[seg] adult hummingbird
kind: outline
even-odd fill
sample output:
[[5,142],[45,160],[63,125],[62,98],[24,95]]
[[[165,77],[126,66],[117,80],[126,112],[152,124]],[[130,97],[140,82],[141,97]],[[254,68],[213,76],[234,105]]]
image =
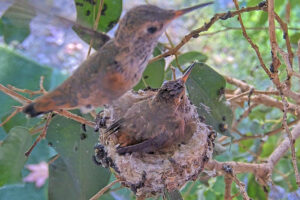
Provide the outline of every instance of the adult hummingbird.
[[185,106],[190,104],[185,92],[185,83],[192,70],[194,64],[192,64],[181,78],[174,81],[168,81],[162,86],[152,98],[136,103],[130,107],[123,117],[112,124],[106,131],[104,137],[108,138],[112,136],[116,137],[117,151],[119,154],[123,154],[135,152],[147,152],[145,153],[168,150],[172,146],[187,142],[194,132],[192,126],[185,119],[184,114]]
[[119,25],[114,38],[110,39],[97,51],[87,58],[69,78],[54,90],[38,98],[32,103],[26,106],[22,111],[32,117],[55,110],[62,109],[72,109],[86,107],[97,107],[110,102],[118,98],[138,83],[157,43],[159,38],[163,33],[170,22],[179,17],[194,10],[210,5],[212,2],[206,3],[179,10],[167,10],[151,5],[143,5],[135,7],[128,11],[120,21]]

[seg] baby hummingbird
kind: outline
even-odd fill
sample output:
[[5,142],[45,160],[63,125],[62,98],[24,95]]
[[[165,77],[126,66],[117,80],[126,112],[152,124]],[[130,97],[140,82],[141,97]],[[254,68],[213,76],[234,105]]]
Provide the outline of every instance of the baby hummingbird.
[[105,137],[115,136],[118,146],[117,151],[119,154],[123,154],[135,152],[144,152],[148,153],[151,152],[167,150],[172,146],[187,142],[193,134],[193,128],[191,124],[187,123],[184,116],[185,108],[186,105],[190,105],[189,101],[185,93],[185,84],[195,64],[192,64],[181,78],[174,81],[169,81],[164,84],[153,97],[139,102],[130,107],[123,117],[115,122],[106,130]]
[[84,107],[97,107],[109,103],[118,98],[138,83],[157,43],[159,38],[163,33],[170,22],[183,15],[199,8],[212,4],[212,2],[206,3],[179,10],[167,10],[151,5],[143,5],[130,9],[120,21],[119,26],[115,34],[115,37],[107,41],[101,48],[86,59],[73,74],[62,84],[52,91],[38,98],[32,103],[26,106],[23,111],[32,117],[55,110],[64,109],[72,109]]

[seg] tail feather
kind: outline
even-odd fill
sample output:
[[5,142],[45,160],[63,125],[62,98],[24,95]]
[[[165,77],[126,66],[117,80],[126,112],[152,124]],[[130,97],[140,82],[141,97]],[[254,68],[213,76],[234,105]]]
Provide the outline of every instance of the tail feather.
[[[29,115],[31,117],[35,117],[41,114],[48,113],[46,112],[36,110],[35,105],[37,103],[30,103],[29,105],[25,106],[25,108],[23,110],[24,113]],[[49,110],[48,112],[50,112]]]

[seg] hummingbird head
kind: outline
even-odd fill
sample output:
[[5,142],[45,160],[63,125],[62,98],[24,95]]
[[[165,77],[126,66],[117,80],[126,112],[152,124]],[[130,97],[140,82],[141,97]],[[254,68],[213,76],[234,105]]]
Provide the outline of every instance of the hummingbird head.
[[212,2],[206,3],[183,9],[179,10],[166,10],[153,5],[143,5],[135,7],[128,11],[125,15],[121,20],[119,24],[118,30],[116,32],[115,36],[117,43],[122,45],[127,44],[132,42],[135,43],[139,43],[140,41],[144,43],[151,42],[149,43],[157,42],[158,39],[162,34],[165,30],[168,24],[175,19],[183,15],[192,11],[206,6],[212,4]]
[[186,99],[185,90],[185,83],[187,80],[195,64],[194,62],[192,65],[190,65],[182,77],[178,79],[173,81],[169,81],[163,84],[163,85],[159,90],[154,99],[155,102],[158,102],[163,104],[169,106],[177,108],[182,102],[183,104],[185,97]]

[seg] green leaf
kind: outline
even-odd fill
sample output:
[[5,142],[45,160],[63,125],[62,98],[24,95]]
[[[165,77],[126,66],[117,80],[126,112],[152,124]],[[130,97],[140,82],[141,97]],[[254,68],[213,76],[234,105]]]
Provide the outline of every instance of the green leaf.
[[250,0],[248,1],[247,2],[247,6],[254,6],[258,5],[261,1],[262,0]]
[[257,26],[260,26],[265,25],[266,21],[267,23],[268,17],[268,13],[266,12],[261,12],[260,17],[258,21]]
[[93,42],[91,44],[92,47],[96,50],[100,49],[110,38],[109,36],[104,33],[93,31],[88,29],[84,29],[81,27],[73,26],[72,28],[80,38],[88,44],[90,44],[91,40],[93,40]]
[[296,156],[299,157],[300,157],[300,140],[296,140],[295,145]]
[[164,191],[164,196],[166,199],[167,200],[183,200],[183,199],[181,195],[180,191],[176,190],[170,192],[168,191]]
[[[12,6],[8,8],[2,16],[1,18],[2,24],[2,35],[4,36],[4,40],[7,44],[13,41],[23,42],[28,36],[30,33],[30,23],[32,19],[35,15],[35,11],[29,6],[25,3],[20,5],[20,4],[17,0]],[[21,12],[18,10],[22,5],[22,9],[26,10],[26,17],[19,18],[15,17],[16,13]]]
[[[23,126],[29,128],[33,126],[38,123],[38,122],[42,120],[39,118],[30,118],[26,117],[24,113],[19,113],[16,115],[6,123],[3,127],[3,128],[7,134],[10,130],[11,129],[16,126]],[[8,113],[6,116],[2,117],[1,121],[4,121],[9,115]]]
[[[276,169],[273,174],[272,177],[272,179],[276,185],[278,185],[282,187],[286,190],[288,191],[292,191],[297,190],[298,186],[297,187],[296,179],[294,173],[290,173],[294,171],[293,166],[290,159],[292,158],[288,157],[284,157],[279,160],[275,167]],[[282,174],[287,174],[287,176],[283,177]],[[289,184],[286,183],[288,182]],[[299,165],[298,166],[299,168]],[[279,172],[281,173],[278,173]]]
[[184,187],[181,191],[181,193],[184,199],[186,200],[190,200],[197,199],[197,195],[199,187],[200,183],[201,185],[200,181],[189,181]]
[[250,198],[252,198],[254,200],[263,200],[267,199],[267,197],[262,187],[263,186],[261,186],[255,181],[255,177],[251,174],[249,180],[247,190],[247,192]]
[[[239,144],[239,151],[242,153],[244,153],[248,151],[254,143],[254,141],[252,140],[242,140],[244,141],[240,141]],[[247,134],[245,135],[249,136],[252,134]]]
[[285,3],[288,1],[284,0],[276,0],[275,5],[274,3],[275,9],[276,10],[274,11],[279,12],[282,6],[286,4]]
[[[207,60],[207,56],[199,52],[195,51],[191,51],[180,55],[177,57],[178,61],[178,63],[180,66],[196,61],[201,62],[205,62]],[[175,59],[169,64],[175,67],[178,67],[176,59]]]
[[262,152],[260,156],[263,158],[266,158],[267,157],[272,153],[276,146],[276,143],[273,143],[268,140],[267,142],[263,144]]
[[[122,0],[104,0],[104,2],[102,10],[100,19],[97,30],[99,31],[106,32],[113,28],[117,23],[122,11]],[[75,2],[77,13],[77,18],[76,20],[78,23],[90,28],[93,28],[97,15],[100,2],[101,1],[92,0],[86,1],[88,0],[76,0]]]
[[217,199],[215,192],[211,190],[208,190],[204,192],[205,199]]
[[[40,76],[45,76],[44,82],[44,86],[47,90],[50,84],[52,69],[47,67],[43,67],[35,62],[19,55],[12,51],[7,48],[0,46],[0,83],[4,85],[10,84],[16,87],[21,88],[32,90],[38,90],[39,86]],[[10,106],[19,105],[15,100],[0,91],[0,102],[2,102],[0,109],[0,119],[5,115],[9,114],[13,110]]]
[[8,185],[0,188],[0,199],[14,200],[18,199],[19,200],[47,200],[47,189],[48,184],[46,184],[41,188],[36,188],[34,184],[30,183],[25,183],[27,184],[20,184]]
[[87,131],[85,134],[81,128],[81,124],[59,116],[54,117],[49,126],[47,133],[47,139],[61,157],[50,165],[49,178],[49,195],[50,199],[88,199],[94,195],[98,191],[102,188],[107,185],[110,177],[110,171],[97,165],[93,162],[92,157],[94,154],[94,146],[98,140],[98,133],[95,133],[92,129],[87,127]]
[[30,146],[32,141],[32,137],[26,128],[22,127],[16,127],[11,129],[9,133],[3,142],[0,147],[0,186],[3,186],[5,184],[10,184],[15,183],[21,181],[22,176],[21,175],[21,171],[27,159],[24,153],[27,151]]
[[1,17],[0,19],[0,36],[4,35],[3,34],[3,25]]
[[[161,59],[148,65],[144,72],[143,71],[143,76],[142,76],[145,82],[146,83],[144,83],[142,79],[134,88],[134,90],[137,90],[147,88],[145,87],[149,86],[152,88],[160,88],[164,80],[164,74],[165,60],[163,59]],[[160,48],[155,48],[153,54],[155,56],[162,54],[160,53],[162,52],[158,49]]]
[[296,44],[297,44],[300,39],[300,33],[298,32],[296,33],[294,33],[294,34],[290,36],[290,39],[291,43]]
[[225,79],[218,73],[206,64],[197,62],[189,78],[186,83],[189,97],[194,105],[197,106],[198,115],[205,118],[205,123],[211,125],[218,132],[224,135],[230,136],[229,130],[231,125],[233,116],[232,112],[230,108],[226,103],[224,95],[224,92],[226,85]]
[[222,193],[225,187],[224,178],[223,176],[218,176],[217,178],[216,176],[216,181],[213,186],[212,189],[217,193],[215,194],[219,193],[218,194]]
[[[168,69],[167,69],[165,74],[166,80],[171,80],[172,78],[172,72],[170,66],[177,67],[178,67],[178,65],[179,64],[181,67],[186,64],[191,63],[195,61],[201,62],[205,62],[207,60],[207,56],[199,52],[195,51],[191,51],[186,53],[185,53],[178,56],[176,62],[176,59],[173,60],[169,65]],[[178,64],[177,64],[177,60],[178,62]]]

